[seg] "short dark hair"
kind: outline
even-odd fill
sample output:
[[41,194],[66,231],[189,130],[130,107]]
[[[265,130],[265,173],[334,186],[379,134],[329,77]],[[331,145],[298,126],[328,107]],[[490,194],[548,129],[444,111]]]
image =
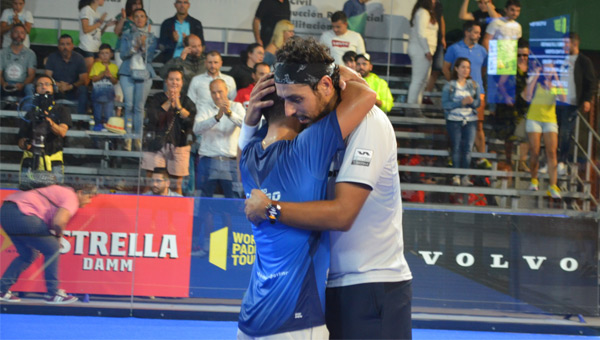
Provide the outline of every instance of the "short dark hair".
[[102,43],[99,48],[99,52],[100,50],[109,49],[112,53],[112,48],[109,44],[105,43]]
[[213,51],[209,51],[206,55],[207,57],[210,56],[219,56],[222,60],[222,58],[221,54],[217,51],[215,50],[211,50]]
[[474,21],[466,21],[463,25],[463,32],[467,31],[471,31],[474,26],[479,26],[481,29],[481,25],[478,22]]
[[153,174],[158,174],[163,175],[164,178],[169,179],[169,174],[167,170],[167,168],[163,167],[157,167],[153,169]]
[[520,8],[521,8],[521,4],[520,0],[507,0],[506,5],[505,3],[505,7],[507,10],[510,6],[514,6]]
[[[311,37],[305,39],[298,36],[291,37],[277,52],[276,55],[277,62],[299,64],[323,64],[327,65],[334,63],[334,59],[330,56],[328,48]],[[339,92],[339,69],[336,65],[333,75],[331,77],[335,87]],[[314,90],[321,79],[317,79],[314,83],[308,84]]]
[[177,66],[173,66],[175,67],[170,67],[167,71],[166,76],[168,79],[169,74],[173,72],[177,72],[181,74],[182,80],[184,77],[184,72],[182,68]]
[[266,66],[270,68],[270,67],[267,63],[263,62],[261,62],[256,64],[255,64],[253,68],[253,73],[257,73],[258,71],[258,67],[262,66]]
[[520,48],[529,48],[529,44],[528,40],[524,39],[525,38],[521,38],[518,40],[517,47]]
[[345,23],[347,22],[347,18],[346,14],[342,11],[338,11],[334,13],[333,14],[331,17],[331,22],[334,23],[334,22],[341,21]]
[[346,51],[342,57],[343,62],[346,63],[351,61],[355,61],[357,56],[357,53],[354,51]]
[[17,23],[13,25],[10,31],[12,32],[14,29],[20,27],[24,29],[27,34],[27,31],[25,25],[22,23]]
[[575,41],[580,42],[580,37],[578,33],[574,32],[570,32],[568,35],[568,37],[571,41]]
[[261,99],[264,101],[273,100],[273,105],[262,109],[261,110],[262,115],[266,118],[267,124],[271,124],[275,122],[283,119],[286,117],[285,112],[285,102],[282,98],[278,96],[276,92],[273,92],[266,95]]
[[72,43],[73,41],[73,39],[71,35],[64,33],[66,34],[62,34],[59,38],[59,41],[63,39],[70,39]]

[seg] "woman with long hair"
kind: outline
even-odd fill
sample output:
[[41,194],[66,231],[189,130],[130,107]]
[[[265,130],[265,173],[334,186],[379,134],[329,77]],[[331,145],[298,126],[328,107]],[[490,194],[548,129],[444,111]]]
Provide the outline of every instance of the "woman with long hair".
[[101,44],[101,36],[106,28],[115,24],[115,21],[110,21],[105,24],[107,13],[100,14],[97,9],[104,5],[104,0],[80,0],[78,5],[80,22],[79,41],[79,48],[81,51],[85,61],[88,72],[90,71],[95,58],[96,58]]
[[262,61],[272,67],[276,60],[275,56],[276,52],[280,49],[287,40],[295,35],[294,28],[296,27],[288,20],[281,20],[275,25],[274,32],[272,38],[270,42],[265,49],[264,60]]
[[[151,64],[157,45],[157,39],[152,32],[151,34],[146,13],[144,9],[139,8],[133,11],[133,21],[135,25],[129,32],[123,34],[120,49],[121,55],[123,62],[119,70],[119,78],[124,97],[125,115],[125,119],[127,123],[127,133],[136,133],[135,145],[136,149],[141,149],[141,139],[144,105],[152,84],[152,78],[156,76],[155,72]],[[126,142],[125,148],[130,150],[130,142]]]
[[431,71],[433,56],[437,47],[437,38],[439,25],[434,14],[434,10],[435,0],[418,0],[413,8],[410,22],[411,28],[408,50],[412,66],[411,82],[409,87],[407,103],[421,104],[423,92]]
[[539,183],[538,178],[540,143],[543,136],[545,147],[548,167],[549,183],[549,187],[547,193],[549,197],[560,199],[561,195],[560,190],[557,185],[557,159],[558,127],[556,113],[556,99],[566,103],[566,97],[565,92],[561,87],[559,79],[554,66],[550,65],[541,66],[537,60],[534,63],[533,71],[529,76],[527,80],[527,85],[522,95],[524,99],[530,103],[527,114],[526,127],[526,131],[528,135],[530,148],[530,167],[531,181],[529,189],[533,191],[539,190]]
[[[442,96],[442,103],[445,113],[446,123],[451,145],[451,155],[453,168],[469,168],[471,163],[471,153],[474,143],[478,119],[477,110],[480,104],[480,90],[478,84],[470,76],[471,64],[468,58],[456,58],[452,72],[451,81],[444,86]],[[467,186],[472,184],[467,175],[461,177],[457,175],[452,178],[452,185],[462,185]]]
[[264,49],[259,43],[251,43],[240,55],[240,59],[241,63],[234,65],[229,73],[229,75],[233,77],[235,81],[237,89],[245,88],[254,82],[252,75],[254,71],[254,66],[259,63],[262,63],[264,58]]
[[[122,34],[130,31],[135,25],[133,21],[132,15],[135,10],[139,8],[144,9],[143,0],[127,0],[125,7],[121,11],[115,18],[116,23],[114,28],[114,32],[118,37],[115,49],[115,61],[118,66],[120,66],[122,62],[120,55],[120,46],[121,38]],[[148,25],[152,25],[152,20],[148,16]]]

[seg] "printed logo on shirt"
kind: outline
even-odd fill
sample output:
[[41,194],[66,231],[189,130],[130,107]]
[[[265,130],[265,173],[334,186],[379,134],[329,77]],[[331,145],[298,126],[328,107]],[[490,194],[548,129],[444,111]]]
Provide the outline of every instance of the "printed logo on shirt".
[[350,42],[346,41],[334,40],[332,40],[332,45],[333,47],[348,48],[350,46]]
[[370,166],[371,160],[372,160],[373,152],[372,150],[360,149],[356,148],[358,149],[355,149],[351,164],[353,165]]
[[295,313],[295,319],[301,319],[303,318],[302,313],[298,312],[299,313]]

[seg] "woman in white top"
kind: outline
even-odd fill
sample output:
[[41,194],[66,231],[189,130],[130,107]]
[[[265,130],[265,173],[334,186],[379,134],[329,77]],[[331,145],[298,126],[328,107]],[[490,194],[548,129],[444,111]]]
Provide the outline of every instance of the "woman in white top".
[[24,9],[25,4],[25,0],[12,0],[12,8],[8,8],[3,11],[0,20],[0,30],[3,37],[2,44],[2,48],[10,47],[12,40],[10,34],[12,27],[16,24],[20,23],[24,25],[27,34],[23,43],[23,45],[29,48],[30,46],[29,34],[33,25],[34,21],[33,17],[30,11]]
[[420,104],[422,99],[423,92],[431,71],[433,56],[437,46],[437,38],[439,26],[433,11],[435,0],[418,0],[413,9],[410,22],[411,26],[410,38],[408,50],[412,65],[412,70],[411,81],[409,89],[407,103]]
[[101,14],[97,12],[97,8],[104,5],[104,0],[79,0],[78,8],[79,8],[80,29],[79,34],[79,47],[85,60],[85,62],[89,72],[96,56],[99,50],[99,46],[101,45],[101,36],[106,28],[115,24],[114,20],[104,25],[107,14],[106,12]]

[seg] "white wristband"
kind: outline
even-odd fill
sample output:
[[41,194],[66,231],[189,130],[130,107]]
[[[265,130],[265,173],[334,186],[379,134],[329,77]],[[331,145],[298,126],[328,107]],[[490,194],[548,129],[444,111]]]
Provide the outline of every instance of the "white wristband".
[[246,125],[245,122],[242,122],[241,130],[238,141],[238,147],[242,150],[244,149],[253,137],[258,129],[260,123],[253,126]]

